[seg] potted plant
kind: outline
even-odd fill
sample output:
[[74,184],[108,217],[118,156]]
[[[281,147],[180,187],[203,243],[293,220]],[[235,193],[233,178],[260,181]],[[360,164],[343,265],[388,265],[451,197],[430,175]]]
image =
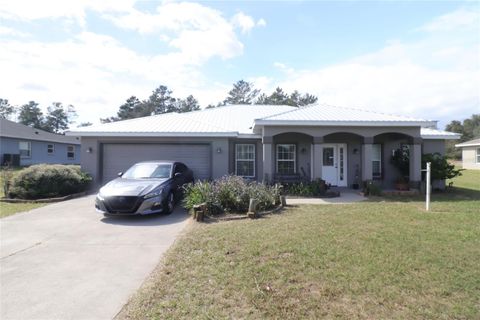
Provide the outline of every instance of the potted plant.
[[409,150],[405,147],[401,147],[401,148],[394,150],[390,159],[390,163],[396,167],[400,174],[400,175],[395,182],[395,188],[402,191],[409,190],[409,165],[410,167],[409,158]]

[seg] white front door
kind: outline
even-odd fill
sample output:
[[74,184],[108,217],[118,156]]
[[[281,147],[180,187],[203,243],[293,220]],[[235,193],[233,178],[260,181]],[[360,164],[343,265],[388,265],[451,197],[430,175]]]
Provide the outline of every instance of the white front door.
[[347,165],[347,151],[346,144],[322,144],[322,157],[321,161],[322,169],[322,179],[328,183],[334,186],[347,186],[346,163]]

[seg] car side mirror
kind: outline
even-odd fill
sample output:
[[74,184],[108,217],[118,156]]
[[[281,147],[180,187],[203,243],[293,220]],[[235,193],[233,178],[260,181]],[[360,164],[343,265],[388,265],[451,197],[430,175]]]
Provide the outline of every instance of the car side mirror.
[[180,177],[182,174],[179,172],[178,172],[174,174],[174,177]]
[[124,172],[118,172],[117,176],[120,177],[122,177],[123,173]]

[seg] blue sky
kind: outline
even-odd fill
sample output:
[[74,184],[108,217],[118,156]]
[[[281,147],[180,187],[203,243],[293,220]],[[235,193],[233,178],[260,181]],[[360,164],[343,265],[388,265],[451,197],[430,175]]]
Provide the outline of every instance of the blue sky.
[[14,104],[21,104],[31,100],[39,101],[45,108],[54,101],[73,104],[79,113],[78,121],[98,122],[99,118],[113,115],[121,103],[131,95],[145,99],[153,89],[161,84],[167,85],[180,98],[192,93],[203,106],[222,100],[234,81],[242,79],[249,81],[267,93],[280,86],[288,91],[297,90],[315,94],[325,103],[440,120],[440,127],[452,119],[462,119],[480,111],[480,4],[476,2],[412,2],[408,1],[386,2],[347,1],[343,2],[305,1],[282,2],[264,1],[185,2],[163,1],[102,1],[78,0],[73,2],[53,0],[37,1],[0,1],[0,68],[7,77],[0,78],[0,97],[8,99]]

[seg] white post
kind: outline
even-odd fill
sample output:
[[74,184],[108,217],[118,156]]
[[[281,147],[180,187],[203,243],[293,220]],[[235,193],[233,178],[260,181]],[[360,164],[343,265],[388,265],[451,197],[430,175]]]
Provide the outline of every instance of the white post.
[[429,211],[430,207],[430,202],[431,184],[431,163],[429,162],[427,162],[426,166],[426,211]]

